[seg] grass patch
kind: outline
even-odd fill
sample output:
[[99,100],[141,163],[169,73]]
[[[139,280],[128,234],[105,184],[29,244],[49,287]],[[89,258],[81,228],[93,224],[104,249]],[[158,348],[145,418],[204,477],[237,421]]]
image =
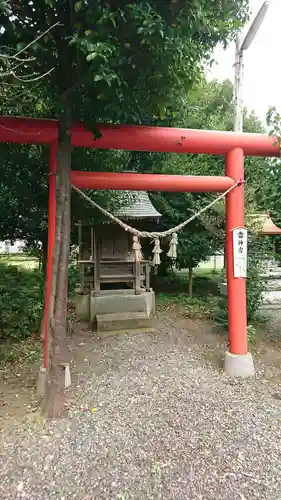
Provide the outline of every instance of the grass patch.
[[188,297],[188,270],[175,271],[164,277],[157,276],[155,285],[156,293],[156,304],[159,311],[167,311],[176,310],[187,317],[193,319],[212,319],[216,308],[219,292],[218,285],[220,278],[220,272],[216,272],[212,269],[206,268],[197,268],[194,270],[193,283],[193,298]]
[[11,265],[19,267],[25,269],[38,269],[39,265],[39,261],[35,257],[26,255],[27,254],[0,254],[0,264]]
[[[203,269],[197,268],[194,270],[193,283],[193,295],[198,297],[211,295],[218,296],[219,292],[218,286],[220,279],[220,274],[210,269]],[[155,280],[154,288],[157,293],[174,294],[172,295],[187,293],[188,289],[188,270],[182,270],[171,273],[167,276],[157,276]]]
[[33,338],[30,338],[23,341],[11,342],[6,341],[1,347],[0,354],[0,366],[4,366],[8,363],[18,363],[22,364],[26,363],[32,363],[36,362],[40,358],[42,351],[42,344],[40,341]]
[[219,280],[221,275],[221,271],[217,271],[211,268],[204,268],[196,267],[198,268],[194,269],[194,276],[198,278],[199,277],[208,279],[212,281],[213,282],[218,283]]
[[186,294],[182,293],[178,294],[169,294],[161,293],[156,296],[156,306],[159,311],[169,311],[176,310],[191,319],[211,319],[216,305],[216,297],[209,295],[201,297],[195,297],[191,298]]

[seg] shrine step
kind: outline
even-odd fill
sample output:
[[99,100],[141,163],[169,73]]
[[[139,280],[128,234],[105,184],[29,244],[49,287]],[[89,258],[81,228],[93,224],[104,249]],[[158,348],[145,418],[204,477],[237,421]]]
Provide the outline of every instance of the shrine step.
[[99,314],[96,315],[96,323],[97,331],[99,332],[127,330],[137,330],[145,328],[153,328],[153,319],[142,312],[130,312],[128,313],[121,313]]
[[123,295],[115,295],[113,290],[110,295],[103,295],[95,296],[91,294],[90,301],[90,320],[92,321],[98,313],[100,315],[106,314],[125,313],[133,313],[138,312],[149,316],[150,312],[154,309],[155,297],[153,292],[144,292],[139,295],[128,294],[125,289]]

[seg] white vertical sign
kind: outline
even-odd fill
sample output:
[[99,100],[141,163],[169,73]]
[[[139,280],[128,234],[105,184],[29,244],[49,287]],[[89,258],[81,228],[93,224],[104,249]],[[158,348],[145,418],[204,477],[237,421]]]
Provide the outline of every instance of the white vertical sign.
[[234,278],[243,278],[247,276],[247,229],[241,227],[233,229],[233,248],[234,270]]

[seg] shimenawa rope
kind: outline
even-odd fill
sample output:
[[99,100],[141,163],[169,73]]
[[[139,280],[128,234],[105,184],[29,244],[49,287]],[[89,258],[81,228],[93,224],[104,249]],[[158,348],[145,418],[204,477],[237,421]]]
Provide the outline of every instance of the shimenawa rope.
[[109,212],[94,201],[82,191],[75,186],[71,187],[93,206],[114,222],[133,235],[133,248],[135,255],[135,261],[143,260],[142,259],[141,245],[139,239],[142,238],[150,238],[154,241],[153,256],[152,264],[156,266],[160,264],[160,255],[162,252],[160,245],[160,239],[172,235],[170,243],[170,247],[167,255],[174,260],[177,258],[177,251],[178,237],[177,233],[179,232],[190,223],[201,215],[213,206],[239,185],[242,183],[239,181],[232,186],[213,200],[207,205],[194,214],[188,219],[172,228],[162,232],[155,232],[141,231],[127,224]]

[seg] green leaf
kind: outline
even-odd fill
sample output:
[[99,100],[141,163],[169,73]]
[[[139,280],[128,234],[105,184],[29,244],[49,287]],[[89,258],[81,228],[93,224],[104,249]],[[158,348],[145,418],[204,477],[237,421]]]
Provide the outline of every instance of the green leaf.
[[94,77],[94,81],[96,82],[100,81],[104,79],[102,75],[96,74]]
[[97,52],[93,52],[89,54],[88,55],[86,58],[87,61],[89,62],[93,60],[98,56]]
[[37,112],[43,111],[42,110],[43,108],[42,103],[38,102],[37,104],[36,102],[35,108]]
[[83,0],[79,0],[79,1],[75,3],[74,8],[75,12],[79,12],[81,10],[83,2],[81,1]]
[[109,16],[109,20],[110,19],[112,23],[115,28],[117,27],[115,19],[115,13],[113,12],[111,12]]

